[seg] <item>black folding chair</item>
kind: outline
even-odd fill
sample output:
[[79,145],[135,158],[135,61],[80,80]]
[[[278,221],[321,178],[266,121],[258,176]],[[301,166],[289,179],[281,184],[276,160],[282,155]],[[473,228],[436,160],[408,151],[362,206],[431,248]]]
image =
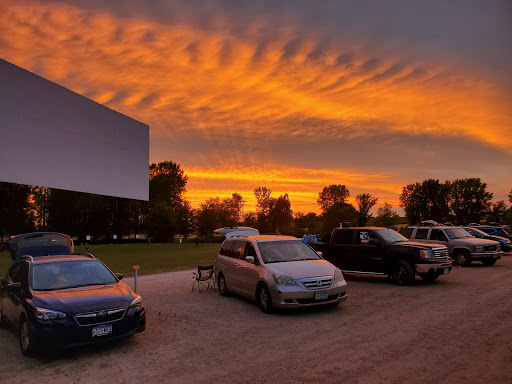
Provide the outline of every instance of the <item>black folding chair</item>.
[[197,266],[197,272],[193,272],[193,282],[192,291],[198,289],[200,293],[202,289],[215,288],[215,277],[214,268],[213,264],[208,266]]

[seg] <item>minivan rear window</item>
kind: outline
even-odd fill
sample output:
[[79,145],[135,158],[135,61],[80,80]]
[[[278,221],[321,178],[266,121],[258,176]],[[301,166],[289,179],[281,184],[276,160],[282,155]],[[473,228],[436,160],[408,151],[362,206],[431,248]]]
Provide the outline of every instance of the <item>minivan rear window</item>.
[[226,240],[222,245],[220,250],[219,253],[220,255],[232,257],[231,250],[232,246],[234,242],[233,240]]

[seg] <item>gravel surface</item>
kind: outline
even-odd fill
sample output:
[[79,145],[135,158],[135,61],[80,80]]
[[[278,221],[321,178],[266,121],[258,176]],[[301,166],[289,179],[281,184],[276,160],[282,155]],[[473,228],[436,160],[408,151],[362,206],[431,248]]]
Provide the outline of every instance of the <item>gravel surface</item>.
[[[429,284],[417,278],[415,285],[408,287],[395,286],[387,277],[347,275],[349,298],[337,308],[320,308],[265,315],[254,302],[237,296],[224,298],[215,290],[190,292],[192,271],[183,271],[139,277],[138,286],[148,312],[147,328],[145,332],[121,342],[49,354],[36,358],[26,358],[21,355],[16,337],[12,331],[0,328],[0,383],[7,383],[217,383],[318,383],[512,383],[512,254],[508,253],[495,266],[487,267],[479,263],[467,268],[455,268],[451,274]],[[131,285],[134,280],[125,279]]]

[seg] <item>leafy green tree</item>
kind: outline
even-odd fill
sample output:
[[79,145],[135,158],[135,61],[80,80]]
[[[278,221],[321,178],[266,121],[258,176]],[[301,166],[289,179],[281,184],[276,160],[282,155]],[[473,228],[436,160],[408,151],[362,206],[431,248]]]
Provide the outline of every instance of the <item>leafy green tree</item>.
[[450,194],[450,183],[441,183],[436,179],[428,179],[420,183],[410,184],[404,187],[400,199],[400,205],[405,211],[409,221],[413,224],[416,224],[423,220],[434,220],[440,222],[446,221],[449,217],[450,213],[450,208],[448,203]]
[[347,198],[350,196],[349,191],[345,185],[339,185],[333,184],[323,188],[319,195],[317,202],[320,206],[322,212],[326,212],[328,208],[332,206],[336,203],[346,203]]
[[150,204],[156,204],[160,202],[166,202],[172,205],[181,203],[183,199],[183,195],[186,191],[186,185],[188,178],[180,167],[180,165],[170,161],[166,161],[156,164],[154,163],[149,166],[149,186]]
[[510,204],[511,202],[512,204],[512,189],[511,189],[508,196]]
[[287,194],[282,195],[278,198],[271,197],[271,190],[266,187],[259,187],[254,190],[254,194],[257,201],[257,226],[261,232],[278,232],[276,231],[286,232],[289,228],[293,220],[293,217],[291,207],[291,203]]
[[236,226],[240,220],[240,214],[243,200],[242,196],[237,193],[233,193],[231,198],[226,198],[222,200],[218,197],[207,199],[196,212],[196,224],[198,236],[207,237],[212,236],[213,230],[226,226]]
[[421,185],[417,182],[403,187],[403,191],[399,198],[400,202],[400,207],[404,209],[405,212],[408,219],[409,223],[414,224],[419,224],[422,219],[421,211],[422,209],[422,204],[420,191]]
[[480,220],[491,207],[491,200],[494,195],[486,190],[487,184],[482,182],[480,178],[468,178],[464,179],[458,179],[451,183],[450,184],[451,193],[450,196],[450,204],[453,211],[459,224],[467,224],[471,222],[479,222]]
[[387,227],[394,225],[399,218],[399,215],[392,209],[392,205],[387,202],[385,202],[383,207],[380,207],[377,212],[375,223],[376,226]]
[[505,218],[507,214],[507,207],[505,201],[501,200],[493,204],[489,213],[487,221],[489,222],[503,223],[505,222]]
[[344,202],[337,202],[332,205],[321,215],[322,223],[322,234],[331,233],[333,229],[340,226],[343,221],[348,221],[351,223],[356,223],[359,219],[359,215],[357,211],[351,204]]
[[374,205],[378,202],[378,198],[373,197],[370,193],[363,193],[365,194],[360,194],[355,197],[356,201],[358,205],[359,221],[359,226],[363,227],[372,216],[369,212]]

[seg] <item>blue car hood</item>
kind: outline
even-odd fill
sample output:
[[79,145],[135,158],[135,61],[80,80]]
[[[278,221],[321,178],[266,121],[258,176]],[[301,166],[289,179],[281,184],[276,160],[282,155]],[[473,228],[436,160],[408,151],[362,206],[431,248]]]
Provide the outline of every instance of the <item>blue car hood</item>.
[[74,314],[106,309],[127,307],[135,297],[133,292],[124,282],[119,282],[115,284],[96,286],[92,286],[73,288],[51,291],[33,291],[33,302],[37,307],[61,311]]

